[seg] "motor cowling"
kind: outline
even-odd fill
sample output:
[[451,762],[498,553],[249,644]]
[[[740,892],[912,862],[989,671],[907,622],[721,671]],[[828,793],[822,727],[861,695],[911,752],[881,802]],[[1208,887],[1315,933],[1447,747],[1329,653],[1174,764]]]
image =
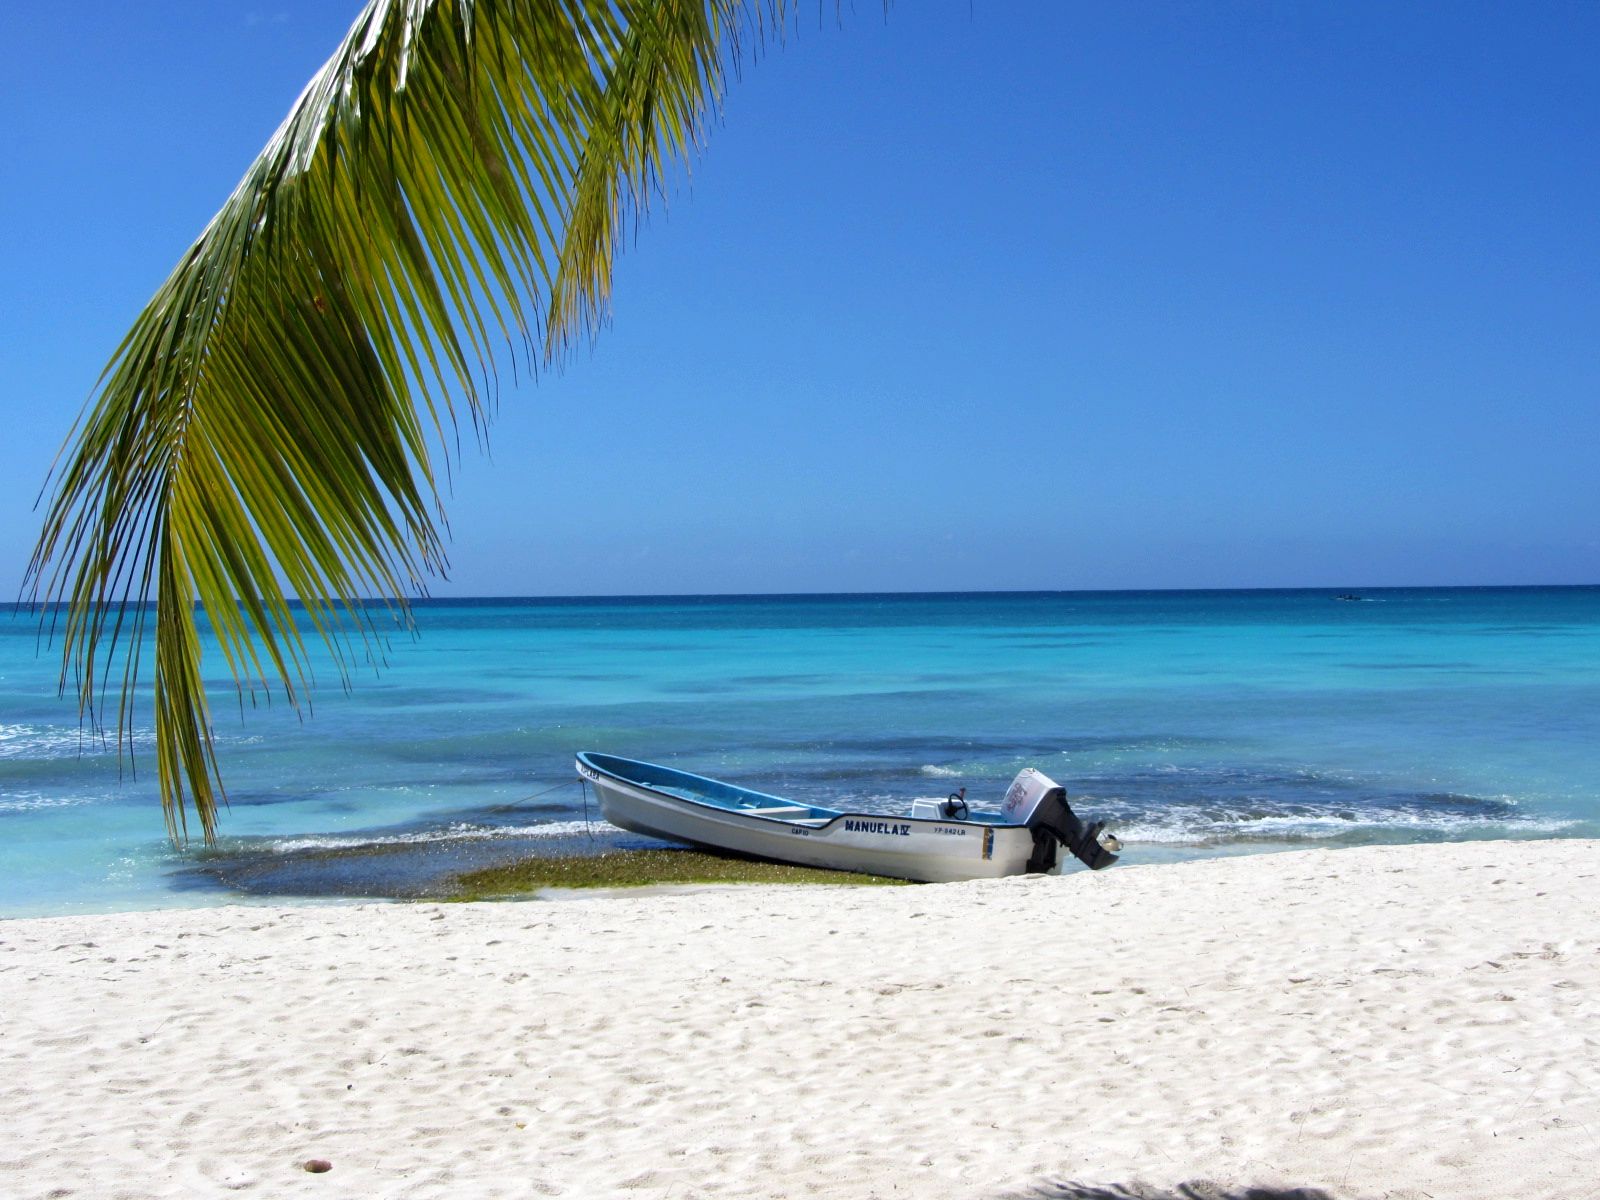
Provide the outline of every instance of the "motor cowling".
[[1058,845],[1063,845],[1081,862],[1092,870],[1102,869],[1116,863],[1118,856],[1100,840],[1105,822],[1086,823],[1074,813],[1067,800],[1065,788],[1033,768],[1026,768],[1017,776],[1006,793],[1001,813],[1011,822],[1028,826],[1033,832],[1034,852],[1025,869],[1032,874],[1047,871],[1055,865]]

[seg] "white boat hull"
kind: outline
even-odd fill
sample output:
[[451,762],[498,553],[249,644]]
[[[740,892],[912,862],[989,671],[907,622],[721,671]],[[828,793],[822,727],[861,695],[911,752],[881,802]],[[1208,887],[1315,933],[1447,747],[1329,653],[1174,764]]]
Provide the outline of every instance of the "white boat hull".
[[[578,773],[594,787],[604,819],[615,825],[648,836],[798,864],[927,882],[953,882],[1023,874],[1036,849],[1033,831],[1026,826],[978,821],[945,821],[852,812],[800,820],[737,811],[662,792],[653,787],[626,780],[579,759]],[[768,797],[781,808],[784,802]]]

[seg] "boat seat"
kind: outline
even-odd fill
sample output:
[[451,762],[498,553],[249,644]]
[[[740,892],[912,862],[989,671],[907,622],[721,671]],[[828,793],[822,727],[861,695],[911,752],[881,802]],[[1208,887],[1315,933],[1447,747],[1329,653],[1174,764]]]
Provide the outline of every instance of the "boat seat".
[[808,807],[800,805],[780,805],[770,807],[742,808],[735,810],[745,815],[770,815],[780,813],[809,812]]

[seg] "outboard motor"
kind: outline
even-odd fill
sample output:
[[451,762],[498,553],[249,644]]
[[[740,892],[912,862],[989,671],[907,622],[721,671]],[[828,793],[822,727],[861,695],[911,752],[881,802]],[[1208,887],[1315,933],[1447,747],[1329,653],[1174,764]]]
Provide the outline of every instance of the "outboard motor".
[[1026,768],[1017,776],[1006,793],[1002,811],[1009,822],[1027,825],[1033,832],[1034,852],[1025,869],[1031,873],[1046,872],[1055,865],[1058,842],[1092,870],[1104,869],[1118,860],[1114,851],[1122,847],[1114,836],[1104,833],[1104,822],[1085,823],[1070,809],[1064,788],[1033,768]]

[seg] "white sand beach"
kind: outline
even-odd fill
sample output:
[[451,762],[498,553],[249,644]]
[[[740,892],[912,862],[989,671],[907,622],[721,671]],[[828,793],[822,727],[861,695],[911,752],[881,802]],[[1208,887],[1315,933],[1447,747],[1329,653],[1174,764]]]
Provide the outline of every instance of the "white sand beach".
[[751,887],[530,903],[209,909],[0,922],[0,1195],[8,1197],[806,1197],[1353,1197],[1600,1197],[1600,842],[1546,841],[1316,851],[969,884],[896,888]]

